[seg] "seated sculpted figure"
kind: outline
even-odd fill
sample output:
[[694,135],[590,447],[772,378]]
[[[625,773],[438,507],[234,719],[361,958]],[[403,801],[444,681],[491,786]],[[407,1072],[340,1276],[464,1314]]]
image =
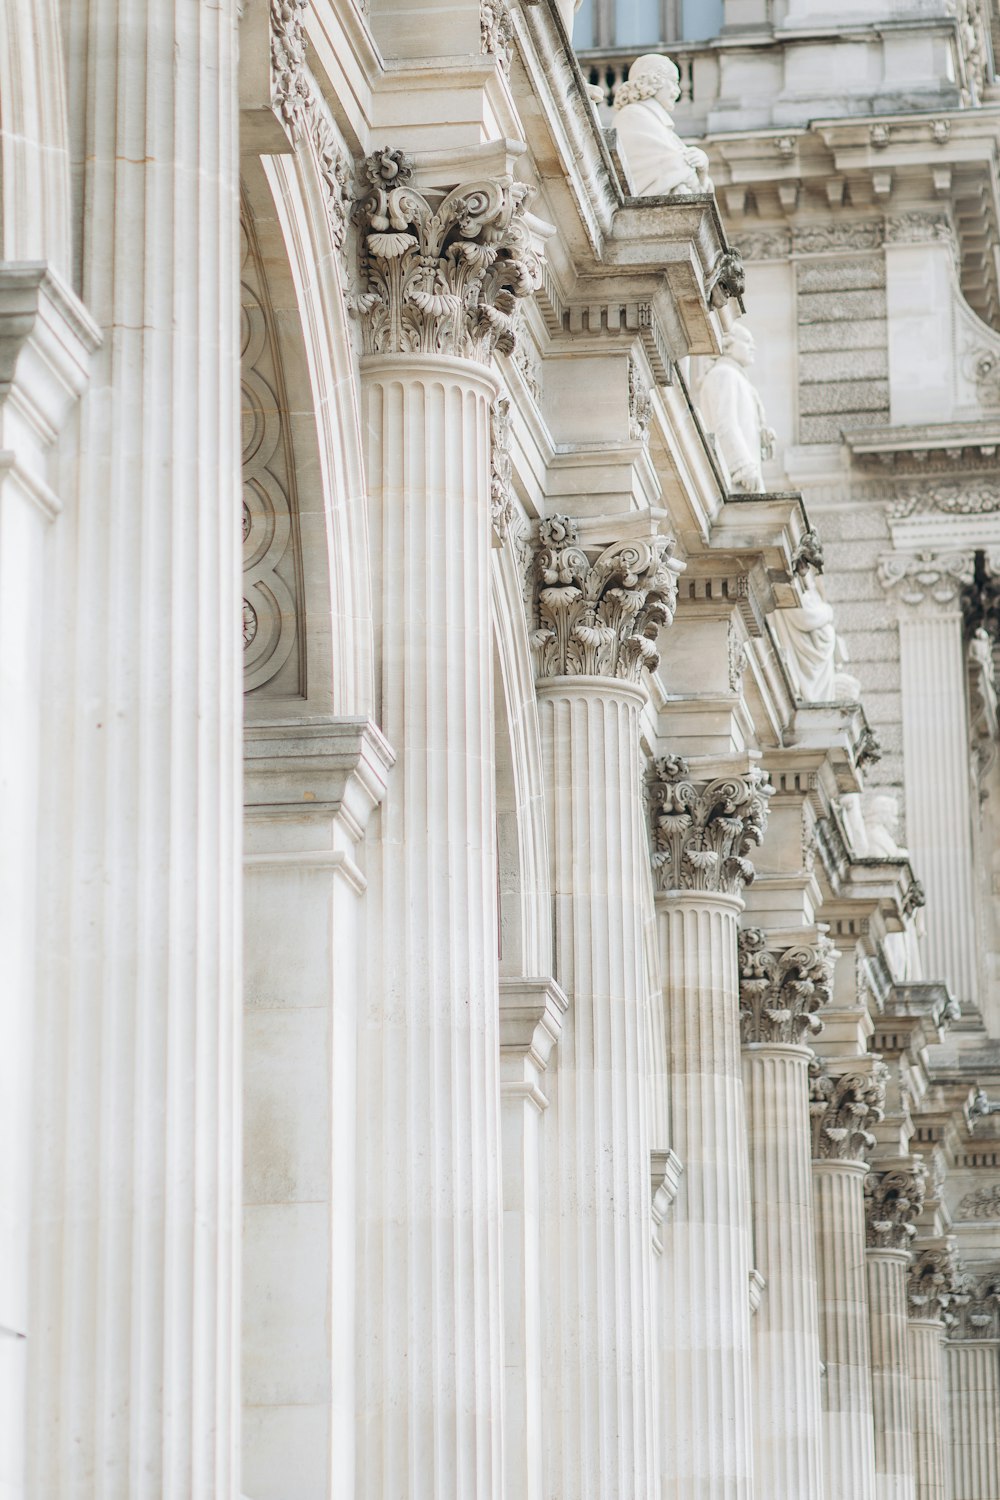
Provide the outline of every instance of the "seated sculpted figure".
[[813,577],[808,575],[804,578],[801,607],[776,609],[773,617],[779,637],[798,681],[798,696],[805,702],[830,702],[835,700],[837,635],[834,624],[834,610],[821,593]]
[[660,54],[644,54],[631,65],[627,81],[618,86],[615,98],[615,127],[636,196],[688,196],[712,191],[707,155],[698,148],[685,145],[675,130],[671,110],[680,96],[679,70],[669,58]]
[[775,433],[766,423],[763,402],[746,373],[755,356],[755,344],[750,329],[738,322],[723,336],[721,356],[710,366],[699,386],[698,405],[707,430],[713,434],[720,454],[728,470],[734,490],[760,494],[765,489],[761,463],[772,456]]

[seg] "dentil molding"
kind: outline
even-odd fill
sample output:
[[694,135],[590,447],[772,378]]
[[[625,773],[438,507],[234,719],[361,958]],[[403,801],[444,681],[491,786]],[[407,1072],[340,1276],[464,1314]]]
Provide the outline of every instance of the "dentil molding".
[[738,895],[754,878],[754,868],[747,856],[750,849],[761,844],[767,822],[767,800],[773,791],[765,772],[752,765],[747,771],[702,782],[694,781],[687,761],[676,755],[654,760],[647,785],[651,822],[653,873],[657,891],[699,891]]
[[659,660],[656,644],[658,630],[672,622],[677,598],[677,579],[685,564],[673,557],[674,539],[665,537],[619,541],[592,558],[580,544],[577,521],[559,515],[540,522],[534,565],[537,626],[532,634],[540,678],[600,675],[638,683],[644,669],[655,670]]

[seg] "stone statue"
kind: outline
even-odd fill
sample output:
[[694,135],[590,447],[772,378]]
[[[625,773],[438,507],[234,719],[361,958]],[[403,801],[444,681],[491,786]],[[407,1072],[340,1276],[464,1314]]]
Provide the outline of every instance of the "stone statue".
[[744,324],[738,322],[722,339],[722,356],[715,360],[701,381],[698,402],[705,426],[713,435],[735,490],[752,493],[764,492],[762,462],[773,455],[775,432],[767,426],[762,401],[746,372],[754,360],[755,348],[753,336]]
[[830,702],[836,699],[836,665],[837,643],[833,608],[822,595],[814,577],[810,574],[804,577],[801,607],[778,609],[773,616],[779,636],[798,680],[799,695],[804,702]]
[[867,836],[867,857],[879,859],[903,859],[908,857],[908,851],[898,844],[900,817],[898,798],[894,794],[883,791],[875,791],[865,796],[864,803],[864,819]]
[[678,197],[711,192],[714,187],[708,174],[708,158],[702,150],[685,144],[675,130],[671,111],[680,96],[679,72],[672,60],[662,54],[644,54],[630,66],[628,80],[618,86],[614,102],[617,137],[636,195]]

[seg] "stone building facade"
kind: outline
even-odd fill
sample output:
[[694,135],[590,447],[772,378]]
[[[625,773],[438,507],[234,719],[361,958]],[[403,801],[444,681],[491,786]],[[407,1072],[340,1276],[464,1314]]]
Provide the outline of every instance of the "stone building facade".
[[995,653],[1000,631],[1000,208],[994,0],[764,0],[584,6],[557,0],[0,0],[0,881],[6,979],[0,995],[0,1498],[29,1500],[1000,1500],[1000,777]]

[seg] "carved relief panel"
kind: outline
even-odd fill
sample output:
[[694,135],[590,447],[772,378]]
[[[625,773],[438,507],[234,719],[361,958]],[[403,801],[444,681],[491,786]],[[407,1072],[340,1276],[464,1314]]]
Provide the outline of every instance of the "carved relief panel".
[[243,638],[245,691],[272,696],[299,696],[303,691],[301,653],[299,547],[290,436],[279,349],[252,222],[245,211],[241,216],[241,396],[243,507]]

